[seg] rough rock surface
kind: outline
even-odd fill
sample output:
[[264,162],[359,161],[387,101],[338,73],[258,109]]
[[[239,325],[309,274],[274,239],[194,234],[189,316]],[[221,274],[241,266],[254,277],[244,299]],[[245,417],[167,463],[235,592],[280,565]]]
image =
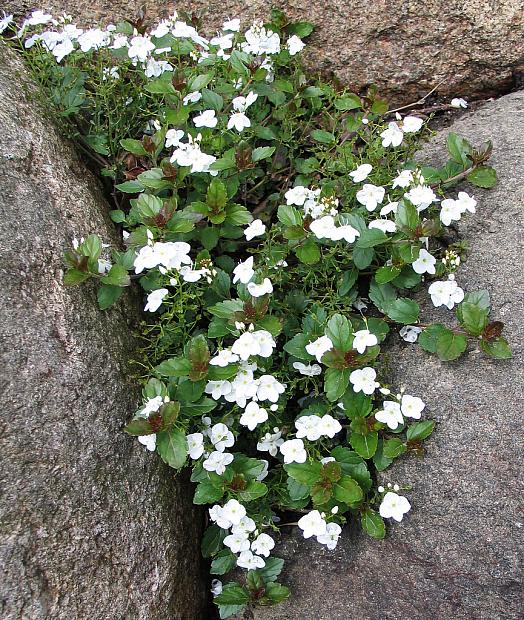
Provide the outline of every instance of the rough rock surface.
[[[428,0],[423,3],[412,0],[330,0],[326,2],[305,2],[301,0],[253,0],[248,3],[237,0],[188,0],[184,2],[161,2],[157,0],[98,0],[87,4],[79,0],[42,0],[37,6],[58,12],[66,11],[84,22],[109,21],[136,16],[140,6],[145,5],[150,18],[169,14],[174,8],[206,15],[204,21],[210,32],[219,27],[225,16],[240,16],[246,25],[253,17],[266,18],[272,6],[282,9],[293,19],[312,21],[317,27],[306,55],[310,67],[335,76],[358,91],[373,83],[379,86],[380,91],[396,102],[414,101],[440,82],[439,95],[481,97],[508,92],[522,81],[524,73],[524,4],[519,0],[468,0]],[[24,14],[35,5],[35,0],[4,0],[4,8],[19,15]]]
[[[397,461],[385,480],[414,486],[407,494],[414,508],[402,524],[392,527],[384,542],[375,542],[361,534],[345,531],[336,550],[330,553],[315,542],[304,541],[298,532],[285,538],[281,554],[288,561],[282,580],[292,587],[293,595],[286,604],[254,613],[255,620],[416,620],[516,620],[524,617],[523,561],[524,557],[524,518],[522,507],[524,452],[522,445],[524,314],[524,294],[522,284],[522,256],[524,221],[524,142],[524,93],[516,93],[491,102],[472,115],[466,116],[450,128],[476,144],[492,136],[494,143],[493,164],[498,171],[500,183],[494,190],[474,192],[479,200],[478,212],[461,223],[460,230],[470,247],[468,259],[459,272],[458,281],[467,290],[489,288],[496,318],[505,322],[508,337],[514,349],[513,361],[491,361],[474,349],[461,361],[444,364],[412,345],[397,342],[389,354],[397,383],[405,384],[409,393],[422,396],[427,404],[427,415],[437,420],[436,430],[427,443],[425,459],[409,458]],[[424,150],[428,160],[442,161],[445,130]],[[425,307],[425,317],[440,321],[451,313],[435,308]]]
[[205,617],[206,598],[199,549],[201,517],[193,510],[190,486],[174,479],[173,472],[122,432],[122,426],[136,406],[138,395],[127,364],[133,340],[130,322],[139,315],[130,295],[119,310],[103,313],[97,309],[95,291],[86,287],[67,289],[62,284],[62,255],[75,236],[97,231],[109,239],[113,227],[104,214],[106,207],[97,183],[37,107],[23,95],[27,87],[18,58],[0,46],[0,159],[2,171],[0,199],[0,278],[2,290],[2,317],[0,323],[1,386],[0,407],[0,616],[6,620],[47,619],[194,620]]

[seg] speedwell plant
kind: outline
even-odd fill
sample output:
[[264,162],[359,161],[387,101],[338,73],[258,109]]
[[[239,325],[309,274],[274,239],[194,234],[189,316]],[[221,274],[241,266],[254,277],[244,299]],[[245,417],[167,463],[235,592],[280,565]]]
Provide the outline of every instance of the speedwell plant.
[[[142,335],[146,339],[142,403],[125,430],[175,470],[191,466],[195,504],[209,505],[209,524],[201,545],[214,577],[234,573],[234,581],[213,581],[213,591],[222,619],[250,606],[275,604],[289,596],[289,589],[277,581],[284,562],[273,554],[283,521],[296,521],[304,536],[334,550],[345,522],[357,519],[366,533],[379,540],[385,536],[387,519],[401,520],[411,507],[398,486],[377,487],[376,476],[401,456],[422,453],[422,443],[434,430],[420,397],[390,388],[380,349],[391,330],[445,361],[457,359],[472,340],[490,357],[505,358],[511,355],[499,321],[491,322],[488,291],[463,292],[456,275],[464,246],[443,241],[442,230],[475,211],[477,202],[467,191],[452,191],[460,180],[488,189],[496,183],[496,173],[488,164],[490,144],[476,148],[452,132],[448,139],[449,160],[440,168],[419,165],[412,159],[422,137],[429,133],[419,115],[394,113],[372,88],[362,98],[330,83],[309,82],[297,59],[313,26],[289,21],[275,10],[269,23],[254,23],[242,32],[239,19],[228,20],[211,40],[175,15],[147,31],[142,20],[82,31],[66,17],[58,19],[36,10],[18,27],[8,15],[0,23],[5,37],[23,52],[69,134],[98,165],[116,201],[111,217],[122,228],[124,248],[108,252],[98,235],[75,241],[67,257],[66,284],[97,281],[100,308],[110,308],[134,279],[142,286],[150,319]],[[422,323],[414,292],[455,313],[456,326]]]

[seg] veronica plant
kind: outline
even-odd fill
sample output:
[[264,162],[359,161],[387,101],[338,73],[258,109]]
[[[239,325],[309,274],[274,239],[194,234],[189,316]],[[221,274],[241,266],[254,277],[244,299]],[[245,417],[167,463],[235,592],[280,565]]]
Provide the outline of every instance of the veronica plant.
[[[289,595],[288,588],[277,582],[284,561],[273,555],[283,518],[293,515],[304,536],[334,550],[344,522],[357,519],[366,533],[379,540],[386,535],[385,519],[400,521],[411,506],[398,485],[376,486],[376,477],[398,458],[423,452],[422,443],[434,431],[421,398],[391,388],[380,350],[391,329],[445,361],[457,359],[472,340],[490,357],[505,358],[511,355],[499,321],[491,322],[488,291],[463,292],[455,276],[465,247],[443,241],[442,230],[476,210],[476,201],[467,191],[452,192],[459,180],[488,189],[496,183],[496,173],[488,164],[490,144],[477,148],[453,133],[448,138],[449,159],[440,169],[415,163],[414,152],[428,131],[421,116],[394,114],[372,88],[362,97],[328,83],[308,81],[297,59],[312,25],[290,22],[276,10],[268,24],[255,23],[242,33],[239,19],[229,20],[215,37],[207,39],[175,15],[148,30],[142,21],[86,30],[36,10],[18,28],[7,15],[0,23],[8,42],[22,50],[62,123],[113,184],[113,220],[122,227],[125,249],[113,248],[110,257],[96,234],[76,242],[67,256],[66,284],[97,281],[100,308],[110,308],[134,279],[142,286],[150,319],[144,330],[143,401],[125,430],[174,469],[191,466],[197,504],[211,506],[201,552],[211,559],[211,573],[217,577],[233,572],[237,580],[212,585],[222,619],[248,606],[277,604]],[[455,312],[456,323],[422,324],[414,293]]]

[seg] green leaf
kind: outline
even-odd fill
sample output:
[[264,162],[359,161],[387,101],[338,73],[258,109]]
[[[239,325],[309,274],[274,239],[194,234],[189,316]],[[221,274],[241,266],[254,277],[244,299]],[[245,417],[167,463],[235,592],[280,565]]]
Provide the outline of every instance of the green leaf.
[[489,166],[480,166],[473,171],[467,176],[467,180],[473,184],[479,187],[486,188],[491,188],[495,186],[497,182],[497,176],[496,172],[494,168]]
[[406,298],[400,298],[393,301],[390,301],[386,303],[385,309],[387,316],[396,322],[401,323],[406,325],[415,323],[418,321],[420,310],[419,305],[413,300]]
[[265,560],[265,564],[264,568],[258,570],[265,583],[271,582],[275,581],[280,574],[282,570],[284,564],[284,560],[276,557],[271,556]]
[[318,246],[312,239],[308,239],[305,244],[300,246],[295,249],[295,253],[298,259],[303,263],[309,265],[315,264],[320,260],[321,256],[320,250]]
[[270,600],[272,604],[277,604],[281,602],[290,596],[290,591],[287,587],[275,582],[271,582],[266,584],[265,589],[265,596]]
[[385,313],[386,309],[390,303],[396,299],[397,293],[396,289],[391,284],[380,284],[373,280],[370,282],[369,294],[369,298],[379,310]]
[[124,287],[129,286],[130,282],[130,277],[127,270],[123,266],[115,264],[111,267],[109,271],[101,280],[102,283],[119,287]]
[[362,458],[367,459],[372,458],[376,451],[378,443],[378,433],[374,432],[364,435],[352,431],[350,438],[350,444],[354,449]]
[[[148,82],[145,87],[145,90],[151,93],[156,94],[167,94],[176,95],[176,91],[170,79],[161,78]],[[168,74],[170,76],[169,71]]]
[[284,469],[291,478],[304,485],[311,486],[320,479],[322,467],[321,462],[309,462],[305,463],[292,463],[284,465]]
[[210,570],[211,574],[218,575],[222,575],[227,573],[231,570],[236,566],[237,556],[228,549],[222,549],[212,561]]
[[83,282],[92,277],[91,273],[78,270],[78,269],[73,268],[67,270],[64,276],[64,284],[69,286],[79,284]]
[[209,226],[200,230],[200,238],[203,245],[205,249],[210,250],[214,248],[218,243],[220,236],[220,232],[218,228]]
[[213,178],[207,190],[206,199],[206,203],[214,213],[221,211],[225,206],[227,202],[227,192],[224,184],[219,178]]
[[375,253],[374,248],[363,248],[355,247],[353,251],[352,259],[355,266],[359,269],[364,269],[372,263]]
[[174,377],[178,377],[187,376],[191,369],[191,362],[185,358],[180,357],[176,358],[172,358],[164,361],[154,368],[156,372],[163,376]]
[[385,233],[381,230],[373,228],[374,229],[369,229],[361,233],[356,242],[355,247],[358,248],[371,248],[389,241],[389,239]]
[[[434,421],[430,420],[420,422],[416,423],[410,426],[407,430],[406,436],[408,441],[420,441],[429,437],[432,433],[434,429]],[[386,454],[385,445],[384,446],[384,454]]]
[[351,370],[350,368],[339,369],[335,368],[328,368],[325,373],[325,380],[324,387],[327,399],[332,403],[341,397],[347,389],[349,382],[349,378]]
[[234,582],[232,582],[225,585],[221,593],[214,598],[214,602],[219,605],[245,605],[249,600],[249,593],[247,589]]
[[230,63],[232,67],[239,75],[248,76],[250,72],[246,65],[244,64],[243,59],[246,56],[236,50],[232,52],[230,59]]
[[352,389],[348,389],[343,396],[341,400],[344,408],[344,412],[345,416],[351,419],[358,417],[364,417],[368,415],[372,408],[372,401],[371,397],[366,395],[362,392],[355,393]]
[[330,338],[335,348],[343,352],[349,351],[352,347],[352,338],[353,332],[352,325],[346,317],[340,314],[335,314],[329,320],[325,331],[325,335]]
[[417,209],[410,202],[404,201],[400,201],[395,215],[395,221],[398,229],[407,232],[414,231],[420,222],[420,218]]
[[446,330],[438,337],[436,345],[436,352],[439,358],[443,361],[451,361],[457,359],[466,350],[467,344],[467,337],[464,335],[455,333],[450,330]]
[[375,279],[378,284],[384,284],[389,282],[395,279],[401,272],[400,268],[392,265],[390,266],[386,265],[381,267],[376,271],[375,275]]
[[208,85],[213,78],[214,77],[212,73],[208,73],[206,74],[198,75],[191,79],[188,86],[188,90],[191,92],[195,91],[199,91]]
[[184,433],[176,429],[172,429],[168,431],[163,431],[157,434],[157,449],[163,461],[175,469],[180,469],[185,464],[187,456],[187,442]]
[[407,449],[401,439],[397,438],[387,440],[383,442],[383,454],[388,458],[393,459],[405,453]]
[[224,538],[229,534],[229,531],[218,527],[218,526],[214,524],[206,529],[201,544],[201,551],[204,558],[210,557],[216,554],[222,547]]
[[221,499],[224,493],[224,489],[221,487],[213,485],[210,481],[203,481],[197,485],[193,500],[193,503],[198,505],[215,503]]
[[418,342],[422,349],[430,353],[437,353],[437,343],[440,336],[445,333],[450,331],[442,324],[437,323],[427,326],[421,333],[418,338]]
[[335,100],[335,108],[342,111],[346,111],[360,108],[362,105],[361,99],[356,94],[347,94],[340,97]]
[[508,359],[512,358],[512,352],[510,346],[505,338],[501,336],[488,341],[484,339],[480,340],[480,346],[483,351],[488,355],[496,359]]
[[113,305],[119,298],[122,294],[124,290],[122,287],[102,284],[98,290],[97,294],[97,298],[100,309],[103,310],[107,309]]
[[380,540],[385,537],[385,525],[381,516],[375,511],[369,508],[361,513],[361,525],[363,530],[369,535],[376,539]]
[[448,136],[447,143],[448,151],[453,161],[467,167],[469,159],[465,156],[471,152],[471,147],[468,142],[453,132],[450,132]]
[[124,429],[126,433],[132,436],[140,436],[153,434],[153,431],[149,422],[146,418],[137,418],[131,421]]
[[326,144],[330,144],[334,142],[335,138],[333,134],[329,132],[322,130],[316,129],[311,132],[311,136],[315,141]]
[[356,481],[348,476],[343,476],[338,482],[333,485],[333,495],[335,499],[352,507],[361,502],[364,496],[362,490]]
[[120,145],[127,151],[139,156],[146,155],[148,154],[144,147],[141,141],[133,139],[120,139]]
[[253,221],[253,217],[246,207],[238,204],[230,204],[226,206],[227,222],[237,226],[243,226],[249,224]]
[[275,151],[275,147],[270,147],[267,146],[255,148],[252,152],[252,161],[255,162],[271,157]]
[[489,308],[482,308],[473,303],[464,301],[464,302],[460,304],[460,323],[471,335],[478,336],[482,333],[484,329],[488,324]]
[[263,483],[259,481],[255,480],[251,480],[245,489],[238,492],[238,498],[241,503],[249,502],[262,497],[267,494],[268,490],[267,486]]
[[217,112],[220,112],[222,110],[224,103],[223,97],[217,93],[206,88],[202,89],[202,100],[207,110],[208,109],[213,109]]
[[295,207],[286,205],[282,205],[278,207],[277,217],[280,222],[287,226],[302,226],[303,219],[301,214]]
[[304,38],[308,36],[313,32],[314,28],[313,24],[306,22],[295,22],[297,23],[292,23],[287,26],[286,29],[289,34],[298,36],[300,38]]
[[293,356],[299,358],[297,359],[308,361],[315,358],[305,350],[306,345],[310,343],[311,339],[307,335],[303,333],[299,333],[294,336],[291,340],[284,344],[283,349],[288,353]]

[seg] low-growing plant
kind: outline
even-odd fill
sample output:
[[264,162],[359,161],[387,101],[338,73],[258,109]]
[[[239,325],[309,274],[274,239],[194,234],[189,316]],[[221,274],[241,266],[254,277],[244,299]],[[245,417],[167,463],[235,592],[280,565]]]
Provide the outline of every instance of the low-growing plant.
[[[496,184],[496,173],[488,164],[490,143],[477,148],[451,132],[448,139],[449,160],[440,168],[417,164],[413,156],[429,130],[420,116],[395,114],[372,88],[362,97],[333,84],[308,80],[297,58],[313,26],[289,21],[277,10],[267,24],[255,23],[242,33],[239,19],[228,20],[210,41],[175,15],[146,31],[144,20],[89,31],[36,10],[17,30],[9,16],[0,21],[6,39],[22,52],[64,128],[100,167],[116,203],[110,217],[123,229],[125,249],[111,248],[110,259],[99,235],[76,241],[67,256],[66,284],[97,281],[100,308],[110,308],[135,278],[147,295],[145,309],[152,317],[144,329],[143,402],[125,430],[174,469],[191,466],[195,504],[211,506],[201,549],[216,577],[244,568],[246,575],[224,585],[216,579],[212,588],[222,619],[248,606],[277,604],[289,595],[288,587],[277,582],[284,561],[272,555],[283,518],[294,514],[305,538],[314,537],[329,549],[335,548],[344,522],[357,519],[366,533],[379,540],[386,535],[385,518],[400,521],[411,506],[397,485],[380,486],[378,475],[402,455],[421,453],[435,423],[423,418],[425,405],[421,398],[392,389],[380,353],[390,329],[445,361],[456,360],[473,340],[491,358],[508,358],[511,354],[499,321],[491,321],[488,291],[463,292],[455,277],[464,247],[444,240],[441,231],[477,208],[475,199],[463,190],[452,198],[445,195],[461,180],[486,189]],[[415,292],[424,298],[426,281],[433,305],[455,309],[457,325],[421,322]]]

